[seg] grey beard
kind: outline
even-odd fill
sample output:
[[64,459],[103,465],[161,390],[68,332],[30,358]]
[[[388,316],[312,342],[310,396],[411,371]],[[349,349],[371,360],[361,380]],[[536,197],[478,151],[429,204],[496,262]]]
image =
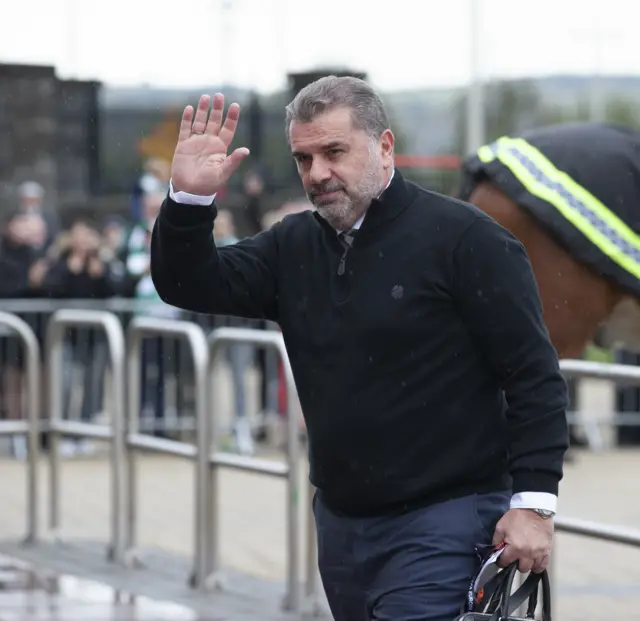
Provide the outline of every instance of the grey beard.
[[372,147],[368,164],[363,176],[358,184],[352,191],[352,196],[345,194],[342,201],[322,206],[316,206],[318,213],[334,228],[341,231],[350,229],[370,206],[372,200],[380,195],[384,189],[384,181],[379,178],[379,156]]

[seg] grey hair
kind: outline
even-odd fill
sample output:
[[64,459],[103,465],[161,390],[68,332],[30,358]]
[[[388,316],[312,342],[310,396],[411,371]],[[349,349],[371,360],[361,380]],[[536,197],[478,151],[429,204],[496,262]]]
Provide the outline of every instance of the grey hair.
[[377,139],[389,126],[387,114],[382,100],[372,87],[365,81],[355,77],[339,77],[331,75],[319,79],[309,84],[298,92],[294,99],[285,107],[285,131],[288,142],[290,138],[290,128],[291,122],[308,123],[325,112],[338,108],[347,108],[351,111],[353,126],[364,131],[372,138]]

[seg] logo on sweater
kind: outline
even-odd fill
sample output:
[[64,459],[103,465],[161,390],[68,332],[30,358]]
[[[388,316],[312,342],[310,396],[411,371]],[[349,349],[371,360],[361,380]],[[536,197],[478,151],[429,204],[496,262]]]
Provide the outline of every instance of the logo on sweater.
[[404,293],[404,288],[400,285],[396,285],[392,288],[391,293],[391,295],[394,299],[398,300],[402,298]]

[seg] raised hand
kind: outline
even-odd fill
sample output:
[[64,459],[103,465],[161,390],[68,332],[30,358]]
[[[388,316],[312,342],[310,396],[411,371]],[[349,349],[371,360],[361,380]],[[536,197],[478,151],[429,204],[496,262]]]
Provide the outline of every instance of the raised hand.
[[194,118],[194,108],[188,105],[183,112],[178,139],[171,168],[171,179],[175,191],[184,191],[195,195],[206,196],[212,195],[219,191],[249,152],[247,148],[237,148],[230,155],[226,155],[234,136],[240,114],[240,107],[236,102],[230,105],[223,124],[224,96],[218,93],[214,95],[213,105],[209,115],[210,96],[206,95],[201,96]]

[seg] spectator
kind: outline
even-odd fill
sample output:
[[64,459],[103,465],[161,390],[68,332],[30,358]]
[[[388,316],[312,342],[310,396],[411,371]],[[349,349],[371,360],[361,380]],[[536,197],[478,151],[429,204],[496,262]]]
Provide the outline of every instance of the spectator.
[[240,213],[242,220],[242,228],[246,230],[246,235],[254,235],[262,230],[262,219],[266,189],[264,180],[261,172],[257,169],[251,169],[243,178],[243,208]]
[[131,214],[134,221],[140,220],[144,218],[144,201],[146,195],[166,192],[168,188],[170,164],[161,158],[150,158],[144,162],[144,171],[134,187],[132,195]]
[[[41,286],[48,270],[48,263],[44,256],[44,243],[47,236],[47,224],[40,215],[16,211],[7,218],[0,231],[0,299],[38,297],[42,292]],[[2,366],[0,368],[0,392],[3,396],[1,404],[5,409],[0,414],[4,418],[14,420],[22,418],[22,402],[24,391],[24,361],[22,349],[13,338],[3,338],[0,342]],[[12,436],[12,452],[16,458],[25,458],[27,449],[26,438],[22,436]]]
[[114,257],[120,258],[124,254],[126,241],[128,232],[127,227],[123,219],[117,216],[113,216],[108,218],[104,224],[102,231],[102,235],[104,242],[106,248],[110,249]]
[[2,242],[0,252],[0,298],[24,298],[39,295],[42,282],[48,268],[48,264],[44,252],[44,246],[48,233],[46,221],[39,215],[17,211],[7,219],[2,230]]
[[[98,231],[83,219],[77,219],[71,226],[68,235],[62,237],[57,248],[59,254],[53,261],[42,283],[42,288],[50,297],[66,299],[105,299],[116,295],[120,292],[121,278],[114,274],[109,260],[111,256],[103,250],[102,241]],[[104,378],[107,365],[107,346],[103,333],[71,331],[71,338],[66,340],[63,349],[63,380],[64,412],[70,418],[74,395],[79,394],[73,389],[77,384],[73,381],[75,377],[81,377],[80,420],[89,423],[102,407]],[[93,452],[94,444],[86,440],[72,439],[61,442],[62,455],[87,454]]]
[[[126,269],[134,297],[144,305],[146,314],[158,314],[164,317],[176,317],[179,311],[163,303],[157,293],[150,275],[150,234],[165,196],[164,192],[157,191],[142,195],[142,218],[132,229],[128,238],[126,254]],[[141,400],[142,416],[144,420],[153,422],[154,434],[158,436],[167,435],[162,423],[165,419],[164,404],[164,344],[162,338],[148,338],[143,340],[142,351],[142,371]],[[153,303],[153,309],[149,309],[149,303]]]
[[49,297],[71,299],[104,299],[117,295],[120,291],[118,282],[113,276],[108,258],[103,252],[99,233],[85,220],[79,219],[74,222],[70,228],[68,237],[61,239],[61,247],[56,248],[60,254],[51,266],[42,284],[43,288]]
[[299,199],[284,203],[277,209],[266,212],[262,218],[262,226],[265,231],[288,215],[299,213],[313,209],[313,205],[306,199]]
[[[250,421],[247,416],[246,399],[246,373],[251,361],[254,348],[250,345],[244,344],[233,344],[227,347],[227,357],[231,370],[235,404],[235,417],[233,431],[237,447],[241,454],[253,454],[254,447]],[[235,235],[235,228],[232,213],[228,210],[219,210],[216,225],[213,232],[214,240],[217,246],[221,247],[237,243],[238,239]]]
[[18,188],[19,211],[24,214],[38,215],[43,218],[47,226],[47,235],[42,245],[47,248],[55,239],[59,232],[59,225],[57,217],[52,208],[45,206],[45,192],[43,186],[37,182],[33,181],[25,181]]

